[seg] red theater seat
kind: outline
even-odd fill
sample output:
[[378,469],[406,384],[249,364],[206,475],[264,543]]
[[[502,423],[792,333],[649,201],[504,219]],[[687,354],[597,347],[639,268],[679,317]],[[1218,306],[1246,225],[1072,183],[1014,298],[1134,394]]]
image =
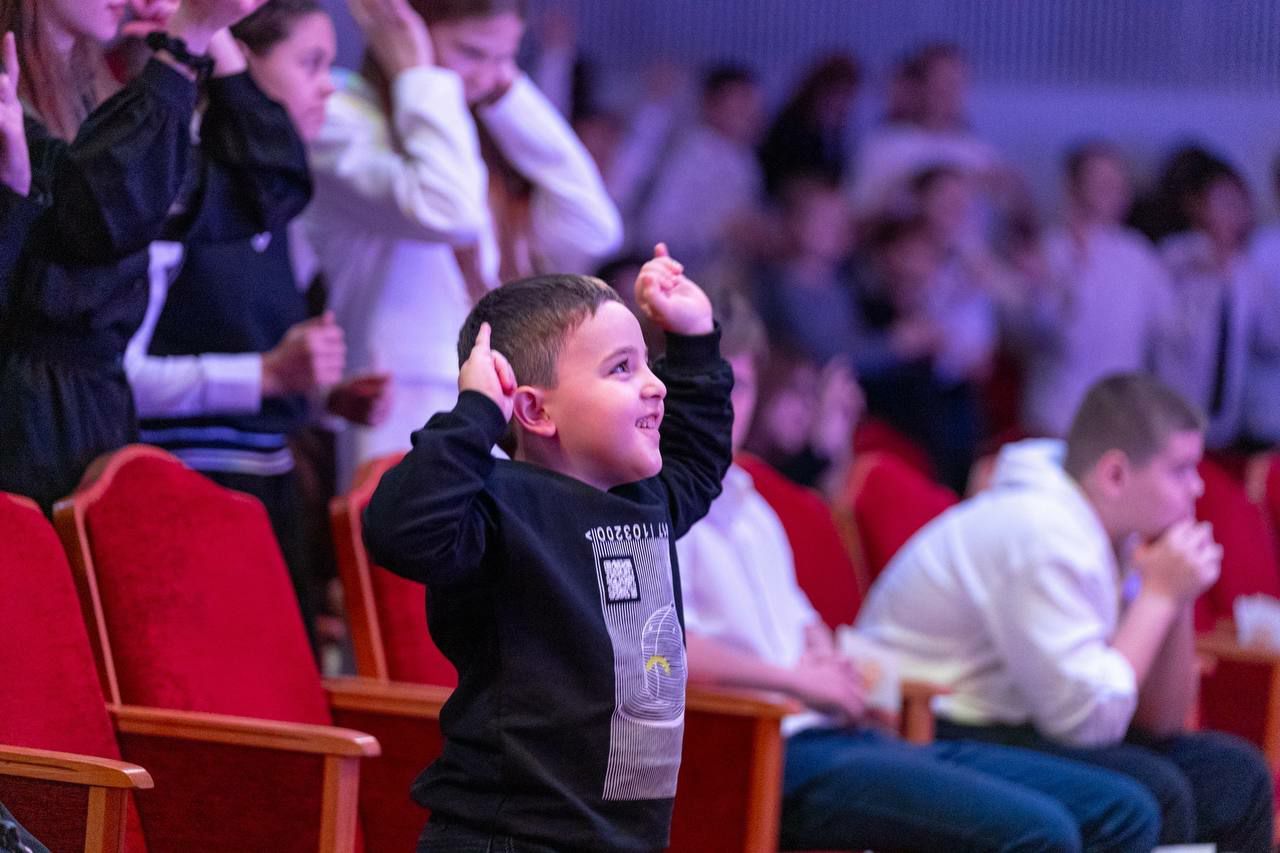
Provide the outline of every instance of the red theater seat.
[[[55,517],[78,574],[102,683],[113,699],[203,713],[243,715],[266,734],[249,736],[240,746],[257,746],[269,734],[299,744],[292,756],[260,755],[237,785],[245,800],[236,813],[226,808],[225,797],[203,785],[186,792],[191,807],[184,823],[161,826],[166,841],[158,843],[144,807],[143,818],[152,845],[164,850],[184,850],[212,835],[220,838],[222,850],[245,848],[277,851],[358,850],[357,792],[366,824],[382,826],[381,804],[398,806],[407,801],[407,783],[383,789],[376,784],[378,761],[366,761],[367,775],[362,786],[361,760],[378,755],[378,741],[368,734],[329,725],[359,720],[362,728],[393,739],[412,727],[427,744],[439,709],[439,697],[426,690],[392,692],[352,678],[322,682],[314,663],[286,569],[263,508],[256,500],[216,485],[156,448],[132,446],[100,460],[90,481],[58,506]],[[159,748],[144,761],[154,771],[176,772],[183,761]],[[230,747],[204,760],[203,770],[217,776],[236,754]],[[377,847],[370,838],[370,853],[400,849],[399,845]]]
[[893,454],[871,453],[857,458],[852,466],[842,502],[843,512],[852,520],[863,570],[869,583],[873,583],[899,549],[923,526],[957,502],[957,496],[947,488],[936,483]]

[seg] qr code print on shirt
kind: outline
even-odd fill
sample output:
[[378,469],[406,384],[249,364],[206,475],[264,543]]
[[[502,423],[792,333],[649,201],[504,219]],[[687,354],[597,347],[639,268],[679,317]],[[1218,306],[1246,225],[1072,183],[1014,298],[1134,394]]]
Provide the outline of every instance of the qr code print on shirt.
[[607,558],[602,561],[606,590],[606,598],[609,603],[638,601],[640,597],[638,587],[638,582],[633,561],[629,556],[618,558]]

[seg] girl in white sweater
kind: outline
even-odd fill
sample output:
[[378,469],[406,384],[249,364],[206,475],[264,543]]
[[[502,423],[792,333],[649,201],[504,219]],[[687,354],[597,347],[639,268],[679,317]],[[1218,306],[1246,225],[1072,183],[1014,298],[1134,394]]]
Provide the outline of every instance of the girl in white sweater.
[[[392,374],[392,412],[381,426],[354,430],[340,453],[340,469],[346,475],[362,460],[409,447],[409,435],[437,411],[451,408],[456,397],[456,334],[472,304],[505,276],[548,270],[563,271],[613,250],[621,240],[621,223],[592,161],[561,116],[514,63],[524,28],[522,0],[350,0],[351,11],[364,30],[369,50],[361,74],[338,74],[338,91],[330,101],[325,127],[311,149],[317,194],[308,215],[309,232],[328,280],[331,306],[347,334],[349,371],[387,370]],[[514,201],[502,193],[521,181],[523,191]],[[489,181],[495,167],[511,180]]]

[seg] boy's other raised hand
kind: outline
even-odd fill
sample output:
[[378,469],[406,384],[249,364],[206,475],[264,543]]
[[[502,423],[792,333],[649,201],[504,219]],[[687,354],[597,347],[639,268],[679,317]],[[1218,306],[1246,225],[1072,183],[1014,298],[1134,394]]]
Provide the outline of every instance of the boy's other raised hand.
[[647,317],[665,331],[685,335],[709,334],[714,328],[713,313],[710,301],[700,287],[684,275],[683,266],[670,256],[665,243],[659,243],[655,248],[654,257],[643,266],[636,280],[636,302]]
[[517,383],[514,371],[505,356],[490,348],[491,328],[488,323],[482,323],[476,337],[476,341],[468,358],[461,368],[459,379],[459,391],[476,390],[488,397],[499,406],[505,419],[509,421],[512,416]]

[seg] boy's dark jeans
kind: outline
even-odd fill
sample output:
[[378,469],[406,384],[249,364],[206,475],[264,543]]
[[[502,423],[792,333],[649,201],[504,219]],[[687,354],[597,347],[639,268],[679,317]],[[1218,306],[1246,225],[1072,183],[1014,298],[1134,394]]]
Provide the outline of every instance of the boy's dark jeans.
[[1271,853],[1273,820],[1271,774],[1258,748],[1239,738],[1215,731],[1189,732],[1159,739],[1132,729],[1122,744],[1098,747],[1075,747],[1062,745],[1044,738],[1031,725],[962,725],[940,718],[937,722],[938,739],[970,739],[1037,750],[1122,773],[1145,785],[1156,797],[1162,812],[1161,844],[1217,842],[1219,849],[1252,853]]
[[419,840],[415,853],[565,853],[565,851],[536,842],[532,842],[432,817]]

